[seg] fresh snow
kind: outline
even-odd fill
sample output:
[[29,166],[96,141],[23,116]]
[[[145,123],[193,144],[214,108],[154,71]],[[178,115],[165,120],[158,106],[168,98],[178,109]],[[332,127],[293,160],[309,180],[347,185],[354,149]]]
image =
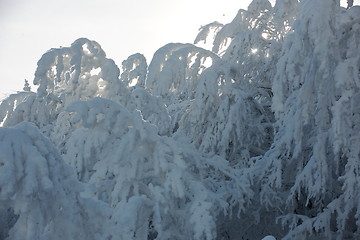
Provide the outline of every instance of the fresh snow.
[[[231,23],[212,22],[201,27],[193,43],[170,43],[158,49],[149,63],[141,53],[135,53],[119,64],[108,58],[99,43],[82,37],[68,47],[50,49],[39,59],[34,81],[38,91],[32,92],[26,80],[23,90],[5,97],[0,106],[0,240],[91,239],[157,240],[174,239],[264,239],[360,239],[360,107],[360,6],[342,8],[338,0],[277,0],[273,5],[267,0],[254,0],[246,10],[240,10]],[[205,50],[201,44],[212,47]]]

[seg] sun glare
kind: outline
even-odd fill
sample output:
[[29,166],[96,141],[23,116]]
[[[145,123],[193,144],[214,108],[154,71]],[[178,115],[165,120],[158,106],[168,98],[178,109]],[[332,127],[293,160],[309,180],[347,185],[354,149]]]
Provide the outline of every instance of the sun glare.
[[252,54],[256,54],[258,51],[258,49],[256,48],[252,48],[251,51]]
[[99,75],[100,71],[101,73],[101,68],[92,68],[92,70],[90,72],[91,76],[98,75]]

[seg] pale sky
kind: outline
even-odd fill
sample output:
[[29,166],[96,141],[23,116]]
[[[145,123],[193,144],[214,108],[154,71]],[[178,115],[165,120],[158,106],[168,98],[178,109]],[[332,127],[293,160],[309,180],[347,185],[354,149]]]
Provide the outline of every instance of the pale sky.
[[25,78],[32,82],[37,63],[43,53],[52,48],[71,46],[72,42],[81,37],[85,37],[96,41],[102,46],[108,57],[114,59],[118,66],[130,55],[139,52],[145,55],[149,64],[154,52],[165,44],[172,42],[192,43],[196,36],[200,26],[215,21],[227,23],[233,19],[240,8],[246,9],[251,0],[223,0],[219,1],[199,0],[112,0],[0,0],[0,79],[1,83],[0,98],[6,93],[10,93],[22,90]]
[[118,66],[130,55],[138,52],[144,54],[149,64],[154,52],[165,44],[172,42],[192,43],[196,36],[200,26],[215,21],[227,23],[233,19],[240,8],[246,9],[252,0],[134,0],[0,0],[0,81],[1,85],[0,92],[0,100],[6,94],[22,90],[25,78],[31,83],[39,59],[49,48],[67,47],[78,38],[85,37],[96,41],[102,46],[108,57],[114,59]]

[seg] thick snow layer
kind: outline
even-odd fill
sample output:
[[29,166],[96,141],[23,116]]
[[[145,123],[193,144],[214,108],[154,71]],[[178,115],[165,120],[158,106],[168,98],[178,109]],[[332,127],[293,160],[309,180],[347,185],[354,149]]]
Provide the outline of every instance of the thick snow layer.
[[360,19],[359,7],[341,8],[338,0],[277,0],[273,7],[268,0],[254,0],[247,10],[240,10],[232,22],[223,25],[213,21],[201,28],[195,42],[207,41],[213,45],[211,51],[190,44],[170,43],[158,49],[148,67],[145,57],[137,52],[121,63],[121,70],[105,53],[97,42],[84,38],[77,39],[70,47],[51,49],[39,59],[34,82],[39,87],[36,93],[30,91],[26,84],[23,90],[4,99],[0,106],[0,191],[0,239],[14,240],[21,239],[129,239],[138,240],[171,239],[360,239],[360,233],[360,147]]
[[[96,226],[84,216],[85,213],[91,215],[92,210],[82,205],[83,201],[79,197],[79,193],[82,189],[82,185],[77,180],[72,170],[62,159],[56,148],[40,133],[36,127],[28,123],[22,123],[13,128],[0,128],[0,202],[2,206],[0,212],[3,217],[4,212],[13,211],[4,222],[10,224],[11,228],[8,232],[3,232],[4,236],[9,235],[9,239],[15,240],[20,239],[26,240],[37,239],[41,240],[50,239],[96,239],[101,236],[101,226]],[[101,216],[105,217],[106,212],[106,208],[102,208]]]

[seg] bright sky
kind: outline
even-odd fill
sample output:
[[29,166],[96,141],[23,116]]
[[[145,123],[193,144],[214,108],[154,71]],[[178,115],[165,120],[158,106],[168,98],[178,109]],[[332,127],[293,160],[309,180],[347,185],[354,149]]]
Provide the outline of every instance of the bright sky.
[[246,9],[251,0],[223,0],[219,1],[199,0],[183,0],[179,1],[169,0],[40,0],[0,0],[0,80],[1,84],[0,93],[0,99],[6,93],[11,93],[22,89],[25,78],[32,82],[37,63],[43,53],[52,48],[63,46],[69,46],[72,42],[81,37],[85,37],[96,41],[102,46],[108,57],[113,59],[118,65],[130,55],[139,52],[145,55],[149,64],[153,54],[157,49],[170,42],[192,43],[196,36],[200,26],[215,21],[226,23],[230,22],[235,16],[238,9],[242,8]]
[[240,8],[246,9],[251,0],[183,0],[179,1],[171,0],[0,0],[0,85],[0,100],[6,94],[22,90],[24,79],[28,79],[32,83],[34,73],[39,59],[48,49],[63,46],[69,46],[72,42],[81,37],[85,37],[96,41],[102,46],[108,57],[114,59],[118,65],[130,55],[139,52],[145,55],[149,64],[153,54],[157,49],[170,42],[192,43],[196,36],[200,26],[215,21],[227,23],[233,19]]

